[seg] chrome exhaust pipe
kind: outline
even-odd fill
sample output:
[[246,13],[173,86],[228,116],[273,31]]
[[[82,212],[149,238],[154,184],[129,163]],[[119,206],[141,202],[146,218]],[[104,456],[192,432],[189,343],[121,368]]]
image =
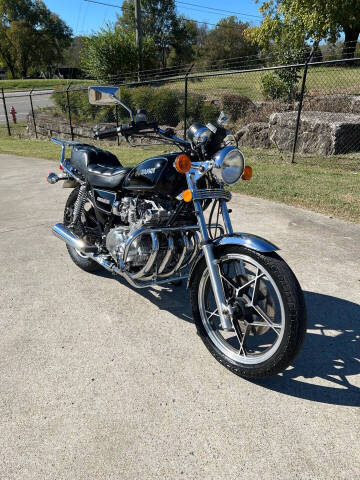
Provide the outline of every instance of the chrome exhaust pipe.
[[151,235],[152,243],[152,250],[147,261],[145,265],[142,269],[135,273],[127,273],[128,276],[135,280],[136,279],[146,278],[147,275],[151,270],[156,260],[159,250],[160,247],[159,242],[157,237],[157,233],[151,232],[150,235]]
[[80,238],[72,232],[65,226],[61,223],[57,223],[57,224],[53,226],[52,230],[55,236],[63,241],[68,245],[84,253],[95,253],[99,249],[94,245],[90,245],[85,242]]
[[158,270],[158,275],[161,279],[163,273],[170,261],[174,253],[174,247],[175,249],[173,237],[169,234],[167,241],[168,239],[168,248]]

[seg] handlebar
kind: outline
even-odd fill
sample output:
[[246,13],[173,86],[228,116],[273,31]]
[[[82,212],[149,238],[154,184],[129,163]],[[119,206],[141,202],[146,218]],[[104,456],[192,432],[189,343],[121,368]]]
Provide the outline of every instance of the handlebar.
[[127,124],[123,124],[119,126],[114,128],[101,131],[96,130],[94,137],[96,139],[103,139],[112,137],[116,136],[120,134],[125,137],[127,141],[129,136],[139,133],[143,132],[145,134],[154,132],[159,134],[166,139],[172,140],[176,144],[187,146],[189,145],[189,143],[180,138],[176,136],[174,130],[169,128],[165,130],[159,128],[157,123],[155,122],[150,123],[146,122],[138,122],[140,123]]
[[115,127],[117,128],[110,129],[103,131],[97,131],[95,132],[94,137],[96,139],[102,139],[112,137],[118,134],[118,128],[120,127]]
[[152,123],[143,122],[136,124],[123,124],[119,126],[114,128],[101,131],[96,131],[94,137],[96,139],[102,139],[112,137],[120,134],[126,137],[141,132],[141,130],[147,130],[151,129],[155,131],[158,129],[157,123]]

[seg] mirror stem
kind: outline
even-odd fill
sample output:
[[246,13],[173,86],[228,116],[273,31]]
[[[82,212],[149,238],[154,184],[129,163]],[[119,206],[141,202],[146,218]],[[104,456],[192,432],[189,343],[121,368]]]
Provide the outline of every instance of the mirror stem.
[[113,97],[123,108],[127,110],[130,115],[131,123],[134,124],[134,116],[133,112],[130,107],[129,107],[125,104],[118,98],[114,95],[113,96]]

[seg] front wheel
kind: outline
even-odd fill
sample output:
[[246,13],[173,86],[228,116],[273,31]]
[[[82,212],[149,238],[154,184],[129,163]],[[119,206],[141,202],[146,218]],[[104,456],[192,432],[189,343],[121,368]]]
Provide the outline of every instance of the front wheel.
[[219,270],[226,299],[231,307],[233,328],[229,331],[222,330],[217,308],[205,259],[199,262],[191,286],[191,300],[193,316],[198,332],[207,348],[217,360],[234,373],[245,378],[260,378],[274,375],[286,369],[295,358],[302,345],[306,331],[306,309],[303,294],[297,279],[284,260],[275,253],[263,254],[237,245],[230,245],[215,249],[216,257],[219,261]]

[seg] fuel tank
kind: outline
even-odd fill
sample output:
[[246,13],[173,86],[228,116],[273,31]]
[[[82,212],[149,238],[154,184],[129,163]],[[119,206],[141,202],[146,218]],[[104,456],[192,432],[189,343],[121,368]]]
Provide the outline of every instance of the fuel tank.
[[184,174],[178,173],[173,165],[178,153],[171,153],[155,157],[152,157],[142,162],[129,173],[122,185],[122,190],[128,190],[147,193],[154,193],[166,196],[174,197],[187,188],[186,178]]

